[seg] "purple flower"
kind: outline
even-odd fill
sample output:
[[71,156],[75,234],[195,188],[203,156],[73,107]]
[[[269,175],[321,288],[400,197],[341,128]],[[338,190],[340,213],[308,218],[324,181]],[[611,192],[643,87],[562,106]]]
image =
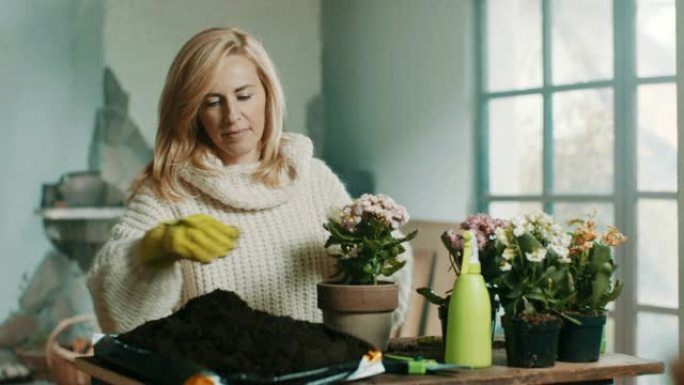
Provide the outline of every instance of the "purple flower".
[[[459,228],[463,230],[472,230],[477,238],[478,250],[484,250],[490,242],[495,240],[496,229],[504,226],[508,223],[501,219],[491,217],[487,214],[482,213],[469,216],[464,221],[459,224]],[[442,240],[445,245],[453,255],[460,254],[463,248],[463,238],[458,232],[452,229],[447,229],[442,235]]]

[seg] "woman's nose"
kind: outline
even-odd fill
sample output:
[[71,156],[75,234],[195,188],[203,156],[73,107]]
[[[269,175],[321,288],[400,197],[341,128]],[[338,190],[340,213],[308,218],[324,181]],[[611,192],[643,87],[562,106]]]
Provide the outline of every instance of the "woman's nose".
[[229,104],[228,107],[227,116],[229,124],[233,124],[239,120],[240,118],[240,114],[238,109],[236,103],[231,104],[233,105]]

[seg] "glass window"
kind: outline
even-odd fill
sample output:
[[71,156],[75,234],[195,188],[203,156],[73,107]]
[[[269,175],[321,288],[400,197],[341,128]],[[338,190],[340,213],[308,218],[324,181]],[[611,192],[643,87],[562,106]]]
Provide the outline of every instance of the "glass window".
[[542,211],[543,207],[541,203],[537,202],[492,202],[489,207],[489,211],[492,216],[499,218],[512,218],[519,215],[532,212]]
[[[613,223],[628,236],[628,243],[616,253],[619,274],[637,279],[625,285],[625,292],[619,302],[608,306],[611,313],[606,329],[608,350],[667,361],[676,353],[678,337],[678,278],[677,141],[677,103],[675,53],[675,0],[555,0],[535,1],[483,0],[475,3],[486,10],[478,22],[487,39],[480,42],[486,70],[479,81],[480,118],[483,142],[477,146],[487,153],[476,156],[487,161],[482,167],[489,179],[478,187],[478,207],[498,217],[508,218],[524,213],[546,209],[560,223],[596,210],[599,228]],[[667,374],[638,378],[638,384],[667,384]]]
[[605,352],[609,353],[611,352],[615,352],[615,321],[613,317],[608,317],[606,323],[604,331],[604,339],[606,343],[605,348]]
[[542,83],[542,72],[541,5],[540,0],[507,0],[505,1],[491,2],[487,8],[488,28],[486,32],[488,39],[487,66],[491,69],[488,73],[488,83],[490,91],[499,91],[540,87]]
[[553,0],[551,4],[552,26],[552,42],[553,84],[560,84],[575,83],[599,80],[613,79],[613,45],[612,0]]
[[614,216],[614,205],[611,203],[586,202],[576,203],[558,202],[554,204],[554,216],[558,224],[566,225],[569,220],[579,218],[584,218],[589,214],[596,213],[596,223],[600,230],[605,229],[607,225],[612,225],[615,223]]
[[560,92],[554,94],[553,103],[553,120],[554,192],[564,194],[601,193],[612,193],[614,183],[614,152],[613,89],[602,88]]
[[638,189],[642,191],[677,191],[677,97],[675,84],[667,83],[665,84],[649,84],[639,86],[637,97],[638,118],[637,139]]
[[639,77],[671,75],[675,74],[676,59],[675,38],[675,0],[637,0],[636,32],[637,60],[637,72]]
[[677,242],[678,238],[677,203],[673,200],[641,199],[638,205],[638,214],[639,222],[638,231],[637,278],[638,289],[637,293],[639,304],[659,306],[674,308],[678,308],[678,285],[677,281],[678,265],[678,257]]
[[670,363],[673,360],[677,357],[678,351],[678,321],[677,316],[666,314],[662,314],[647,312],[640,312],[638,316],[637,327],[638,331],[636,356],[660,360],[664,360],[666,364],[665,371],[666,375],[659,375],[639,376],[637,379],[637,384],[642,385],[669,385]]
[[500,194],[520,194],[541,193],[542,187],[542,98],[538,95],[529,95],[509,98],[499,98],[491,100],[489,107],[490,136],[489,147],[490,186],[493,193]]

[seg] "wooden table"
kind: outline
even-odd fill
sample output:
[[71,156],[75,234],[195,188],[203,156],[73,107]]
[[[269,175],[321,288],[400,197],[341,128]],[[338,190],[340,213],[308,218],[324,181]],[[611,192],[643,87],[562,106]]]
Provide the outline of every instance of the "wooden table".
[[[494,351],[494,365],[488,368],[469,370],[457,370],[431,375],[404,375],[384,374],[354,382],[355,385],[376,384],[403,384],[408,385],[429,384],[442,385],[481,384],[504,385],[567,384],[585,383],[598,384],[610,384],[614,378],[629,377],[645,374],[663,374],[664,366],[662,362],[644,359],[617,353],[608,353],[601,356],[599,361],[594,363],[573,363],[557,362],[553,368],[534,369],[514,368],[505,366],[505,352],[499,348]],[[397,353],[412,355],[421,355],[427,358],[441,358],[441,341],[434,339],[428,343],[422,343],[414,338],[400,338],[392,340],[388,350]],[[77,368],[106,383],[114,385],[143,385],[143,383],[99,365],[93,357],[75,359]]]

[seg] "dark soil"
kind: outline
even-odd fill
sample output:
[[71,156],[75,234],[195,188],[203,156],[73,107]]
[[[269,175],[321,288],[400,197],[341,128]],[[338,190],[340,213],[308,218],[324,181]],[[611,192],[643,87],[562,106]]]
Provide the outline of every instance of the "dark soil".
[[536,313],[534,314],[521,316],[520,318],[530,324],[535,325],[542,324],[551,321],[559,319],[559,317],[555,315],[546,313]]
[[354,337],[328,329],[322,324],[295,320],[289,317],[280,317],[252,309],[234,293],[221,290],[191,300],[178,312],[166,318],[148,322],[129,332],[118,336],[124,343],[149,350],[167,356],[188,360],[221,374],[243,373],[270,376],[297,372],[349,362],[358,362],[365,353],[372,349],[371,345]]

